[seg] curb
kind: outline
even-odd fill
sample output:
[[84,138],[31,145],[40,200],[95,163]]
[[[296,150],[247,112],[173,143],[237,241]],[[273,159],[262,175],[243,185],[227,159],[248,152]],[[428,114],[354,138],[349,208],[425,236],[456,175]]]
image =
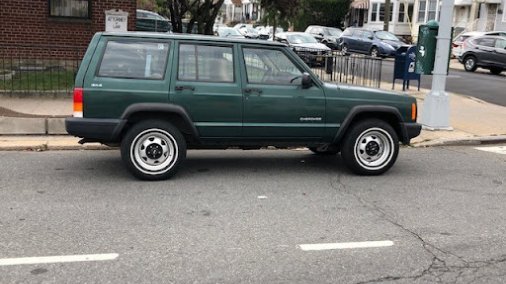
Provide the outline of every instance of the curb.
[[67,134],[65,126],[65,118],[60,118],[44,117],[40,118],[20,117],[4,117],[0,116],[0,135],[63,135]]
[[449,139],[445,140],[441,139],[440,140],[424,141],[416,143],[409,145],[416,148],[427,147],[452,146],[474,146],[495,144],[499,144],[506,143],[506,135],[500,135],[498,136],[492,136],[476,137],[456,139]]

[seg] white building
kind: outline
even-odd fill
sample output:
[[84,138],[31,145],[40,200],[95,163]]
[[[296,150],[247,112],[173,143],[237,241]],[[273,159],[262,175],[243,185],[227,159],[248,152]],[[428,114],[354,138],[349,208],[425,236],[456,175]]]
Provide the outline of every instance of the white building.
[[[412,25],[415,0],[390,0],[390,12],[389,31],[399,36],[410,36]],[[384,25],[385,5],[385,0],[370,0],[367,18],[367,23],[363,24],[365,28],[377,30],[382,30]]]
[[259,0],[224,0],[224,10],[223,21],[224,23],[237,22],[255,22],[261,20],[261,11],[260,7]]
[[[506,18],[504,14],[504,9],[506,6],[506,0],[455,0],[454,5],[453,25],[455,35],[463,31],[481,31],[506,30]],[[412,33],[415,38],[417,35],[419,25],[426,23],[429,19],[439,21],[440,15],[441,0],[415,0],[415,4],[414,23]]]

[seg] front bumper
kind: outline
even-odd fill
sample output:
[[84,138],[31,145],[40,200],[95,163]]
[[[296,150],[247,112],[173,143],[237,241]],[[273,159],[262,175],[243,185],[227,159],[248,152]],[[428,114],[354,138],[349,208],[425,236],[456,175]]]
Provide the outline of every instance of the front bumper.
[[115,142],[119,141],[121,132],[125,125],[127,121],[120,119],[104,119],[82,118],[73,118],[66,118],[65,123],[66,131],[71,135],[83,138],[90,141],[105,142]]
[[402,134],[401,140],[403,144],[409,144],[410,140],[420,135],[422,127],[422,125],[418,123],[400,123]]

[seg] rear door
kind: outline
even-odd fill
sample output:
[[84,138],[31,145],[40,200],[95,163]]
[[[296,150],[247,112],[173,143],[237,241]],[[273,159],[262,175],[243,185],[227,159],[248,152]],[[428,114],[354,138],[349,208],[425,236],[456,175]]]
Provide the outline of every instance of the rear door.
[[500,68],[506,69],[506,39],[498,39],[496,40],[495,49],[495,61]]
[[179,41],[175,47],[176,61],[172,75],[172,82],[170,88],[170,101],[184,107],[191,117],[200,134],[201,138],[219,138],[240,137],[242,128],[243,100],[239,77],[236,71],[238,67],[235,58],[236,48],[233,44],[208,42],[184,41]]
[[325,128],[325,97],[322,88],[315,85],[306,89],[301,87],[303,68],[295,59],[295,55],[280,47],[272,47],[266,48],[246,45],[241,49],[243,57],[242,64],[244,64],[243,71],[245,75],[243,81],[244,106],[243,137],[250,139],[255,138],[263,139],[268,137],[278,141],[299,139],[304,140],[319,140],[323,136]]
[[157,102],[166,103],[168,99],[168,87],[169,77],[167,73],[167,66],[170,58],[169,51],[173,41],[166,39],[117,37],[103,36],[97,46],[97,52],[101,54],[95,54],[85,75],[83,87],[84,94],[83,101],[83,108],[84,117],[91,118],[118,118],[130,104],[144,102]]
[[478,58],[478,61],[479,65],[491,66],[495,65],[495,38],[484,37],[483,38],[479,38],[475,40],[476,45],[477,43],[476,49],[477,49],[476,53]]

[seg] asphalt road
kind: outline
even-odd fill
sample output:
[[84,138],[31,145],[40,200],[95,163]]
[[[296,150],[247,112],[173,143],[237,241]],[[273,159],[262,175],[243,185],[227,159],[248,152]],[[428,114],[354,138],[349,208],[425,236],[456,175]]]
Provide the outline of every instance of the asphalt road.
[[[504,283],[506,279],[506,155],[478,150],[472,147],[407,148],[403,147],[395,166],[386,175],[375,177],[358,177],[345,170],[339,158],[312,155],[309,151],[283,150],[242,151],[190,151],[186,163],[174,179],[161,182],[143,182],[134,179],[123,169],[118,151],[0,152],[0,283],[372,283],[383,282],[406,283]],[[67,255],[113,255],[107,260],[97,261],[6,265],[14,258],[56,256],[62,261]],[[379,247],[304,251],[301,244],[341,243],[383,241],[391,245]]]
[[[450,69],[449,75],[447,78],[447,84],[446,91],[463,95],[472,96],[491,103],[503,106],[506,106],[506,70],[499,75],[493,75],[487,70],[479,68],[476,72],[467,72],[462,70]],[[393,60],[384,60],[382,67],[382,80],[385,81],[392,82],[394,62]],[[426,75],[422,75],[421,88],[431,89],[432,85],[432,76]],[[400,84],[396,88],[401,91],[402,87],[402,80],[395,81]],[[417,85],[417,81],[411,81],[411,88],[415,88]]]

